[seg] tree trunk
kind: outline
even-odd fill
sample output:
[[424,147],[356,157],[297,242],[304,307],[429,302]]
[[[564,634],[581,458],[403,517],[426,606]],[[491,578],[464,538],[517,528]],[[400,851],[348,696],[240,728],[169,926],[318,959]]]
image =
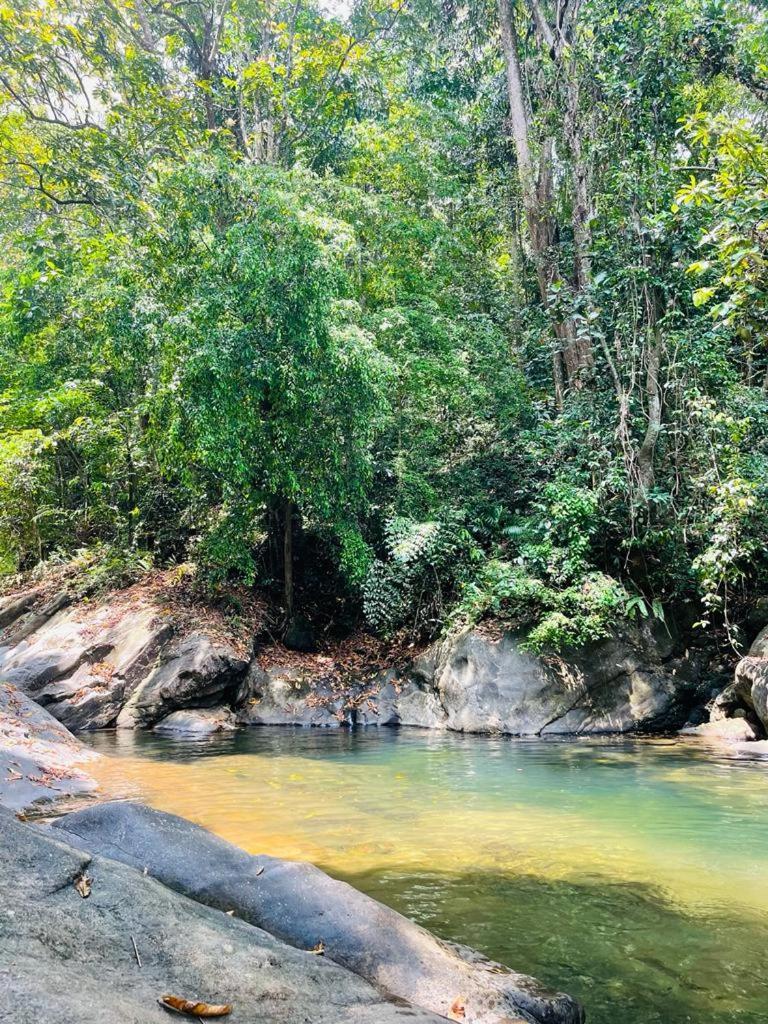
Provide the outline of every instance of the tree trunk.
[[[541,300],[551,313],[550,291],[552,284],[561,279],[554,249],[555,227],[551,214],[554,143],[550,138],[542,146],[538,175],[535,174],[530,142],[530,129],[524,94],[517,35],[510,7],[510,0],[498,0],[498,14],[503,54],[505,63],[511,129],[524,207]],[[562,407],[565,369],[569,383],[577,383],[580,372],[592,362],[589,344],[580,338],[572,319],[555,321],[553,330],[560,346],[553,352],[553,373],[558,406]]]
[[661,360],[662,336],[654,315],[654,321],[650,325],[646,372],[646,394],[648,421],[645,435],[639,450],[637,460],[639,481],[642,492],[647,493],[653,486],[655,481],[654,458],[657,441],[661,431],[662,404],[659,377]]

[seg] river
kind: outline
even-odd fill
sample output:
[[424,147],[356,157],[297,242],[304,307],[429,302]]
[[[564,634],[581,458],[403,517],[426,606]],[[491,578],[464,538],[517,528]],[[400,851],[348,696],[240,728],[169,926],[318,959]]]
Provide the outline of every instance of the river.
[[255,728],[203,741],[177,741],[140,732],[96,733],[87,741],[106,757],[87,766],[111,796],[138,796],[157,808],[184,815],[248,850],[311,861],[449,939],[466,943],[583,1000],[590,1024],[766,1024],[768,1020],[768,760],[671,740],[602,740],[534,741],[401,730],[317,730]]

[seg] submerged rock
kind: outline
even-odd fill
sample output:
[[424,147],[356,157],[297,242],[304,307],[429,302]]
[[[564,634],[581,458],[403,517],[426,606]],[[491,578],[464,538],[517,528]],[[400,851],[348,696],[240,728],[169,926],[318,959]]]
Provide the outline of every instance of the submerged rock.
[[[391,1024],[404,1021],[437,1024],[440,1018],[429,1012],[389,1001],[367,982],[329,960],[293,948],[258,928],[180,895],[132,867],[69,847],[64,833],[53,834],[18,823],[10,813],[0,810],[0,986],[3,1010],[17,1024],[168,1024],[169,1016],[156,1001],[166,993],[208,1002],[232,1004],[232,1018],[240,1024],[264,1024],[268,1021],[295,1024]],[[91,893],[84,899],[74,884],[85,875]]]
[[97,756],[94,752],[87,752],[75,737],[46,711],[9,683],[0,683],[0,805],[19,811],[27,811],[54,801],[88,796],[94,793],[97,783],[78,766],[83,762]]
[[[160,882],[200,902],[225,910],[301,949],[324,948],[325,957],[354,972],[380,990],[437,1013],[473,1024],[510,1024],[527,1020],[551,1024],[581,1024],[584,1011],[568,996],[549,992],[533,979],[493,963],[473,951],[438,940],[426,930],[347,885],[333,879],[311,865],[263,856],[252,856],[183,819],[130,802],[103,804],[56,821],[55,828],[71,844],[147,871]],[[321,1018],[311,1013],[313,1024]]]
[[154,732],[195,736],[205,736],[224,731],[233,731],[237,729],[236,718],[229,707],[216,707],[214,708],[201,708],[179,710],[172,713],[158,722],[154,727]]

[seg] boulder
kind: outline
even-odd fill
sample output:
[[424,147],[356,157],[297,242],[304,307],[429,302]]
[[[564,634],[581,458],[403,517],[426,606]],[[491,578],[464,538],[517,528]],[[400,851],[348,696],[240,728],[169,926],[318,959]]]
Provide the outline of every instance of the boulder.
[[[232,1005],[232,1019],[241,1024],[307,1024],[438,1024],[440,1019],[432,1013],[386,999],[368,983],[328,959],[297,950],[248,923],[180,895],[132,867],[83,852],[55,839],[52,832],[22,824],[0,809],[0,988],[4,1013],[16,1024],[168,1024],[169,1016],[156,1002],[163,994]],[[91,893],[84,899],[74,883],[87,877]]]
[[153,724],[178,709],[219,704],[237,690],[241,679],[247,667],[247,662],[241,658],[226,644],[214,641],[203,633],[193,633],[163,650],[158,663],[136,687],[117,718],[117,727],[122,728],[146,727]]
[[163,645],[172,633],[171,625],[154,604],[127,604],[116,602],[91,605],[87,603],[60,608],[25,637],[11,646],[0,649],[0,675],[49,709],[53,715],[71,729],[93,729],[113,725],[128,696],[149,671]]
[[255,660],[249,671],[237,720],[244,724],[342,725],[400,725],[468,732],[520,735],[556,735],[663,731],[681,727],[694,709],[712,696],[713,684],[704,677],[704,656],[678,651],[667,632],[645,626],[627,630],[609,640],[563,658],[535,656],[523,650],[518,639],[508,633],[495,640],[475,630],[435,645],[402,670],[391,670],[341,686],[304,669],[277,666],[264,670]]
[[768,626],[758,634],[748,653],[736,666],[733,682],[720,693],[713,703],[710,717],[713,722],[731,719],[740,713],[746,716],[756,728],[760,736],[768,735]]
[[233,731],[237,729],[235,717],[230,708],[222,706],[213,708],[201,708],[179,710],[172,713],[159,721],[154,727],[155,732],[195,737],[201,737],[224,731]]
[[695,726],[689,726],[682,729],[680,734],[692,736],[696,736],[709,741],[727,743],[741,743],[750,742],[758,739],[758,733],[754,726],[743,716],[712,721]]
[[47,712],[11,684],[0,682],[0,804],[18,811],[30,811],[53,801],[69,800],[94,794],[96,782],[79,767],[81,763],[98,756],[93,752],[87,751],[71,733]]
[[310,864],[286,861],[266,856],[252,856],[183,819],[132,802],[106,803],[55,821],[55,830],[67,841],[94,854],[114,858],[150,874],[165,885],[200,902],[228,911],[300,949],[324,948],[326,958],[354,972],[381,991],[456,1020],[460,1003],[462,1020],[470,1024],[510,1024],[523,1021],[581,1024],[584,1012],[569,996],[548,992],[535,980],[488,961],[472,950],[439,941],[426,930],[342,882],[334,880]]

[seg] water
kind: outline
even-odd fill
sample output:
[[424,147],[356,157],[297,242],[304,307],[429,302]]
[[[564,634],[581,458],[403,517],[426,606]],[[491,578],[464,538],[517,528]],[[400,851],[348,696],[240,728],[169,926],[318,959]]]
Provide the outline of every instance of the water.
[[89,742],[107,756],[89,767],[113,796],[138,796],[159,808],[187,816],[250,851],[312,861],[447,938],[466,943],[583,1000],[593,1024],[768,1024],[768,761],[666,740],[526,741],[400,730],[336,731],[256,728],[207,741],[185,742],[130,732],[95,734]]

